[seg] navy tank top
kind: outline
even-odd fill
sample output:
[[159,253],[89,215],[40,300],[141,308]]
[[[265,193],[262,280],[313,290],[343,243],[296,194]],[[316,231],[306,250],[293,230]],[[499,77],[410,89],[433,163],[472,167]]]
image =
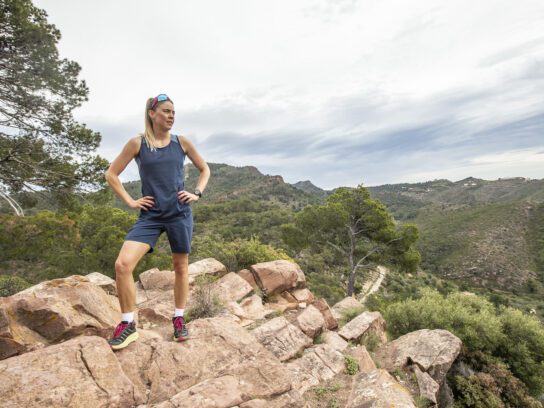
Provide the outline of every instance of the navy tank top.
[[142,134],[140,150],[135,159],[139,169],[142,189],[142,196],[150,196],[154,197],[154,206],[147,210],[140,210],[140,217],[166,220],[175,218],[182,215],[186,215],[187,211],[191,211],[190,204],[183,203],[178,199],[177,192],[184,190],[184,167],[185,153],[176,135],[171,134],[171,139],[169,144],[152,151]]

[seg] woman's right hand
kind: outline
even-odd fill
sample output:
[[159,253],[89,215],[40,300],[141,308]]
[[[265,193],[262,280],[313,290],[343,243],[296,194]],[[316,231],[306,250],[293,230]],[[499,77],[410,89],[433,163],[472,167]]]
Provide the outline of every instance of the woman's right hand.
[[148,211],[154,204],[154,197],[150,196],[146,196],[136,200],[132,200],[132,201],[129,205],[130,208],[137,209],[142,209],[146,211]]

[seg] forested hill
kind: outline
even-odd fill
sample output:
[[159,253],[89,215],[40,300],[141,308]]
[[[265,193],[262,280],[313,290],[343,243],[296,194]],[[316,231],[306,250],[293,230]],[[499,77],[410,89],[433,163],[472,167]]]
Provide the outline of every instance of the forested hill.
[[[203,202],[210,203],[219,203],[239,199],[248,199],[252,201],[266,201],[296,211],[311,203],[316,203],[320,201],[323,195],[318,192],[310,192],[302,191],[294,186],[285,182],[280,175],[264,175],[254,166],[235,167],[226,164],[208,163],[212,175],[205,189]],[[199,173],[193,164],[189,163],[185,168],[186,178],[185,183],[187,191],[194,191]],[[124,183],[126,191],[133,197],[141,196],[141,186],[140,181]],[[117,201],[116,205],[122,205]],[[314,186],[316,190],[320,189]]]

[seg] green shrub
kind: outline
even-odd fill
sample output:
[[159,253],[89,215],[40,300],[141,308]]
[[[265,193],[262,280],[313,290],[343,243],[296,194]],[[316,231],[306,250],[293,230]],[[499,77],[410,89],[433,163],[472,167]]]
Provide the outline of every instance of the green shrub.
[[357,361],[353,356],[347,355],[345,357],[345,366],[346,372],[350,375],[355,375],[359,370],[359,366]]
[[0,297],[5,297],[10,296],[25,289],[32,285],[25,280],[17,276],[4,275],[0,275]]
[[[497,310],[493,304],[484,298],[474,295],[459,293],[453,293],[446,297],[433,290],[423,289],[421,299],[403,301],[390,305],[383,315],[388,324],[388,330],[396,337],[420,329],[445,329],[462,339],[465,353],[481,352],[499,359],[508,365],[510,371],[526,385],[532,395],[538,395],[544,391],[544,329],[536,317],[526,315],[515,309],[502,307]],[[472,389],[484,380],[476,379],[461,381],[463,385]],[[466,397],[475,403],[476,397]],[[469,390],[468,393],[477,393]]]
[[340,318],[339,325],[342,326],[346,324],[350,321],[352,320],[364,311],[364,307],[351,307],[353,308],[348,308],[342,311],[341,313],[342,317]]
[[381,342],[379,336],[372,332],[365,336],[363,336],[361,342],[366,348],[369,352],[372,352],[376,351],[379,346]]

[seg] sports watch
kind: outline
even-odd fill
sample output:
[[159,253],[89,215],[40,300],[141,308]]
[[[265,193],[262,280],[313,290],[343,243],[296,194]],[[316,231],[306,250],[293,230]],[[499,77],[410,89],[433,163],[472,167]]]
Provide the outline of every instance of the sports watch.
[[194,194],[198,196],[199,196],[200,199],[202,196],[202,192],[200,190],[196,189],[195,189]]

